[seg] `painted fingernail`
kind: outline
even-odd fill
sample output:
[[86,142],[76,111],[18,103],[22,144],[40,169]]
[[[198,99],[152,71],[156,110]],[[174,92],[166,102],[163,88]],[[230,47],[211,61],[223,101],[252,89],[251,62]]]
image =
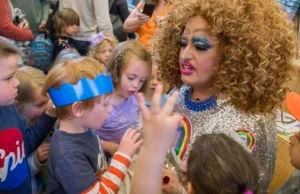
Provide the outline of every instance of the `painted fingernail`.
[[170,177],[168,176],[164,176],[163,178],[163,182],[164,184],[168,184],[170,181]]

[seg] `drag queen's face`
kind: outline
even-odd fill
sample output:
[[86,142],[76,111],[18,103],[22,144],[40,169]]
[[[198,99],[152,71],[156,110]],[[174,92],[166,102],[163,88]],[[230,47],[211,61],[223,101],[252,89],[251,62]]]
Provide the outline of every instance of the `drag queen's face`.
[[181,47],[179,61],[181,73],[181,78],[184,83],[189,85],[192,87],[200,87],[198,88],[207,87],[211,87],[214,83],[214,69],[218,62],[219,43],[216,42],[214,38],[212,38],[207,30],[208,23],[200,16],[195,16],[189,20],[181,37],[180,42]]

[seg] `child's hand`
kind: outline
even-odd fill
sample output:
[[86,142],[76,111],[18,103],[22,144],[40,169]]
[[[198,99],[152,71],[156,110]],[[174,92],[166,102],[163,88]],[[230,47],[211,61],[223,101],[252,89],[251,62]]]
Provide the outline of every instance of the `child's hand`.
[[162,85],[158,85],[156,88],[153,96],[151,110],[146,107],[144,100],[144,96],[140,93],[138,96],[139,103],[141,115],[143,120],[144,146],[147,151],[156,152],[161,155],[165,155],[170,147],[171,148],[174,143],[175,139],[177,135],[177,131],[176,130],[181,124],[182,117],[177,114],[172,114],[178,95],[178,92],[174,92],[170,97],[166,103],[162,111],[160,107],[161,96],[162,98],[163,89]]
[[182,192],[182,187],[179,181],[178,177],[170,167],[168,169],[164,168],[162,169],[162,173],[163,177],[165,176],[169,177],[169,181],[170,180],[167,184],[162,184],[162,191],[166,194],[181,194]]
[[144,140],[140,139],[141,133],[137,130],[133,128],[129,127],[123,136],[120,143],[118,151],[119,151],[131,157],[135,154],[137,150],[141,145],[144,142],[142,141]]
[[46,106],[46,110],[45,113],[51,117],[56,117],[54,105],[52,101],[53,100],[49,100]]
[[36,153],[37,160],[40,161],[38,162],[42,164],[46,162],[47,160],[49,151],[50,145],[49,143],[46,143],[41,145],[37,148]]
[[104,151],[105,151],[111,154],[112,155],[114,155],[117,151],[119,147],[119,144],[113,142],[105,141],[101,141],[101,145]]

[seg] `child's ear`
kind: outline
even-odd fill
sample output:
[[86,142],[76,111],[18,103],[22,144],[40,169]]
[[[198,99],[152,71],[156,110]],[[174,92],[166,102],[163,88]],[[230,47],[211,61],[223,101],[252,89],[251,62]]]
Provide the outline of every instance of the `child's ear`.
[[84,110],[83,105],[81,101],[77,102],[76,102],[72,104],[72,114],[76,117],[78,118],[83,116],[84,112]]

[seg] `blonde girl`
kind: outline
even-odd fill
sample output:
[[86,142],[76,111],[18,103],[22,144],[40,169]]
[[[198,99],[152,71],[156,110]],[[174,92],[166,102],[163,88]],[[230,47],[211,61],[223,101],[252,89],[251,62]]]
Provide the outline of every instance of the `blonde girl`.
[[[41,94],[41,89],[45,80],[46,76],[43,71],[29,66],[25,66],[19,68],[16,73],[16,78],[20,81],[20,85],[18,87],[18,95],[16,98],[17,106],[20,112],[27,122],[28,125],[32,125],[35,121],[45,110],[48,103],[49,99]],[[33,192],[37,194],[45,191],[45,179],[39,173],[41,169],[44,165],[48,157],[49,143],[45,143],[38,147],[36,151],[29,156],[28,161],[30,167],[31,173],[31,178],[32,188]]]
[[111,96],[109,102],[111,106],[110,116],[109,117],[101,128],[96,130],[102,141],[102,145],[104,150],[112,155],[117,149],[119,143],[124,133],[129,127],[140,128],[139,111],[138,103],[135,94],[140,91],[144,91],[149,77],[151,75],[152,63],[151,57],[147,50],[136,41],[125,41],[116,46],[112,53],[112,57],[109,61],[108,70],[111,73],[114,84],[115,90]]
[[103,33],[99,33],[93,37],[90,42],[91,42],[90,50],[89,52],[89,56],[90,56],[104,64],[107,69],[109,58],[110,56],[114,47],[118,44],[118,40],[115,37],[115,36],[107,34],[105,36]]

